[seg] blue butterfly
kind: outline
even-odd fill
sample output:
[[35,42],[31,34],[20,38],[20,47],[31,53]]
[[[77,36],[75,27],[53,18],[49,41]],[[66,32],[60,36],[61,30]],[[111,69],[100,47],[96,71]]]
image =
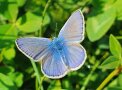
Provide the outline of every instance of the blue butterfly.
[[64,77],[69,71],[73,71],[78,69],[83,65],[85,61],[87,56],[86,53],[85,49],[80,44],[80,42],[82,42],[84,38],[84,17],[80,10],[78,10],[74,12],[69,18],[59,33],[58,37],[51,40],[47,38],[32,37],[32,38],[29,37],[25,38],[20,38],[16,40],[16,44],[19,50],[29,58],[34,59],[32,60],[41,62],[41,69],[43,74],[49,78],[54,78],[52,79],[60,78]]

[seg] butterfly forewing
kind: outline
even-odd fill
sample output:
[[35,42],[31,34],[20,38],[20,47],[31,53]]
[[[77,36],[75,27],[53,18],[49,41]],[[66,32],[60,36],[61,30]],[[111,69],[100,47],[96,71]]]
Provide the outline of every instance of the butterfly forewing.
[[45,53],[46,52],[48,51],[48,45],[51,41],[49,39],[45,38],[38,38],[34,37],[32,38],[20,38],[16,40],[16,44],[19,50],[23,53],[28,57],[35,60],[36,61],[40,60],[40,59]]
[[64,39],[68,42],[74,42],[72,43],[77,42],[81,42],[84,38],[84,17],[80,10],[78,10],[74,12],[69,18],[65,24],[62,28],[60,32],[58,37],[61,37],[66,38]]

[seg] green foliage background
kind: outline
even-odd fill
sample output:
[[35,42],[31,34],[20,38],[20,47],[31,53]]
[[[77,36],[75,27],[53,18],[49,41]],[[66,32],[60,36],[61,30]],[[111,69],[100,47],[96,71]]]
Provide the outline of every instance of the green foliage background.
[[[58,90],[94,90],[99,87],[105,78],[115,69],[115,70],[122,66],[122,45],[121,47],[122,39],[122,0],[0,0],[0,90]],[[71,72],[66,76],[62,79],[54,80],[44,77],[40,70],[39,64],[32,62],[20,52],[17,49],[15,45],[15,40],[20,37],[34,37],[32,36],[51,38],[57,35],[64,24],[72,12],[80,8],[83,13],[85,18],[86,27],[85,40],[81,43],[85,48],[87,52],[87,59],[85,63],[82,68],[77,71]],[[122,90],[122,76],[121,71],[113,78],[111,78],[107,84],[105,84],[104,90]],[[38,85],[39,77],[41,85]],[[38,69],[39,72],[35,71]]]

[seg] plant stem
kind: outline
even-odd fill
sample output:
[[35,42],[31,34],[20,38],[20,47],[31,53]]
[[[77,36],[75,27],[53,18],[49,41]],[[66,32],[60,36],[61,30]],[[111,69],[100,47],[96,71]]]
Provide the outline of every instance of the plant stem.
[[40,78],[42,79],[40,80],[41,84],[41,86],[44,79],[46,77],[44,76]]
[[[32,65],[35,72],[36,77],[38,81],[39,87],[41,87],[41,82],[40,79],[41,81],[40,76],[38,70],[34,61],[32,60],[30,60]],[[37,85],[36,84],[36,86],[37,86]]]
[[39,87],[38,85],[38,81],[36,77],[35,82],[35,86],[36,90],[39,90],[38,86]]
[[40,28],[39,32],[39,36],[43,35],[42,34],[43,25],[44,17],[48,8],[50,4],[51,0],[48,0],[43,11],[42,15],[42,19]]
[[120,66],[120,67],[111,72],[100,85],[96,90],[102,90],[104,87],[112,78],[120,73],[121,73],[122,69],[122,66]]

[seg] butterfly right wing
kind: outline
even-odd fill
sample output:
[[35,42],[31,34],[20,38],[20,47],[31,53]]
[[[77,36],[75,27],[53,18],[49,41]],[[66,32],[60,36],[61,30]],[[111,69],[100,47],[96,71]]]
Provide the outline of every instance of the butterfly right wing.
[[36,61],[40,60],[45,54],[48,50],[48,46],[51,41],[51,40],[47,38],[42,38],[35,37],[31,38],[20,38],[16,40],[16,44],[19,50],[29,58],[30,58]]
[[80,68],[84,63],[86,59],[87,56],[86,53],[85,49],[79,44],[84,38],[84,32],[85,32],[84,30],[85,26],[84,17],[81,11],[79,10],[78,10],[74,12],[69,18],[66,22],[64,26],[62,28],[58,36],[58,38],[63,38],[66,43],[66,45],[63,50],[62,52],[62,56],[65,58],[63,60],[67,66],[68,66],[70,70],[76,70]]

